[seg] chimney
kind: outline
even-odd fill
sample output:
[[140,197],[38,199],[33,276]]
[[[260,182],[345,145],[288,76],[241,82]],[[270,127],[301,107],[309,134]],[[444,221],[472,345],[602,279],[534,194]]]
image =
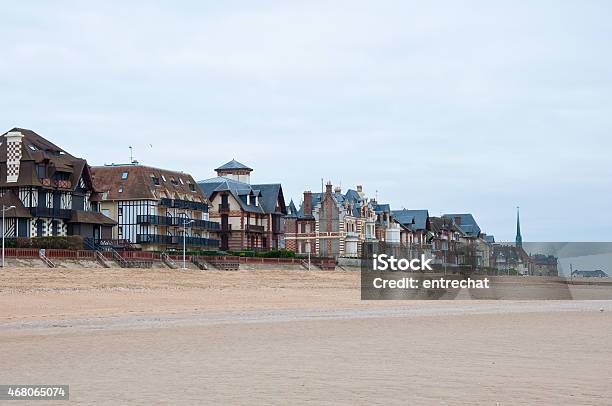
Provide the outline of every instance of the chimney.
[[7,146],[6,145],[7,155],[6,163],[7,169],[7,176],[6,183],[14,183],[18,181],[20,170],[20,161],[22,157],[22,149],[21,147],[23,135],[18,131],[11,131],[5,135]]
[[332,192],[332,185],[330,181],[328,181],[326,185],[326,194],[331,194]]
[[334,193],[339,194],[340,194],[342,189],[341,188],[340,186],[336,186],[334,189]]
[[304,215],[307,216],[311,216],[312,214],[312,192],[310,191],[305,191],[304,194]]
[[362,185],[357,185],[356,188],[357,188],[357,192],[362,193]]

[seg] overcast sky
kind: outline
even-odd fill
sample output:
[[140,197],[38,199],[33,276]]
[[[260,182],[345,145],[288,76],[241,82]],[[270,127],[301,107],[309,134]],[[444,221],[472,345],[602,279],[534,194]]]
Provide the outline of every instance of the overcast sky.
[[320,190],[321,177],[345,188],[363,184],[366,192],[397,208],[429,209],[431,215],[452,212],[472,212],[483,229],[500,240],[514,240],[515,206],[520,205],[524,241],[609,241],[612,228],[612,23],[611,1],[514,1],[366,2],[348,1],[140,2],[100,2],[95,8],[84,2],[1,2],[0,49],[0,124],[4,131],[16,126],[29,128],[93,165],[129,161],[129,144],[142,164],[189,172],[198,180],[213,176],[214,168],[234,158],[254,168],[252,182],[282,182],[287,202],[292,198],[299,204],[304,189]]

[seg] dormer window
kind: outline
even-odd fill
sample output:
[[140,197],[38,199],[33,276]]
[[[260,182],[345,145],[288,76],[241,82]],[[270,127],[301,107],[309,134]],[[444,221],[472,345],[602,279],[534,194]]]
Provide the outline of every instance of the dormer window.
[[151,177],[153,185],[156,186],[160,186],[160,179],[157,177],[153,176]]
[[196,190],[195,185],[193,183],[189,183],[189,188],[191,192],[195,192]]
[[123,187],[119,187],[118,192],[118,193],[122,193],[123,191]]
[[126,170],[124,173],[123,171],[121,178],[122,180],[126,180],[128,177],[128,173]]
[[39,179],[43,179],[46,178],[46,166],[43,164],[37,164],[36,167],[37,175]]
[[29,144],[28,146],[32,151],[36,151],[40,149],[36,146],[32,144]]
[[179,180],[182,186],[183,184],[184,186],[184,182],[182,178],[179,178]]
[[161,176],[161,177],[164,182],[166,182],[167,181],[164,175]]

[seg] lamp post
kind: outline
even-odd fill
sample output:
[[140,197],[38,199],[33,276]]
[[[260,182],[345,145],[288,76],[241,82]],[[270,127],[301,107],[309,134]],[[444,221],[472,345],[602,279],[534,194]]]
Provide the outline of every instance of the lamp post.
[[183,270],[187,269],[186,268],[186,235],[187,225],[188,225],[195,222],[192,218],[191,220],[184,219],[183,226],[184,230],[183,231]]
[[13,209],[15,209],[15,206],[11,206],[7,207],[3,205],[2,208],[2,268],[4,268],[5,264],[5,215],[6,211]]

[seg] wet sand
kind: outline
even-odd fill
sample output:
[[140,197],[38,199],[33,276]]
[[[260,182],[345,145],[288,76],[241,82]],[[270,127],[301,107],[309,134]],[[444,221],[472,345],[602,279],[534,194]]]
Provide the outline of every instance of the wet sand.
[[64,274],[42,270],[0,270],[0,339],[4,368],[0,369],[0,383],[70,383],[71,403],[80,404],[311,404],[538,405],[610,405],[612,397],[612,301],[481,302],[467,301],[427,302],[360,302],[358,273],[345,272],[211,272],[155,270],[73,270]]

